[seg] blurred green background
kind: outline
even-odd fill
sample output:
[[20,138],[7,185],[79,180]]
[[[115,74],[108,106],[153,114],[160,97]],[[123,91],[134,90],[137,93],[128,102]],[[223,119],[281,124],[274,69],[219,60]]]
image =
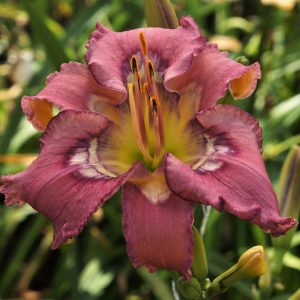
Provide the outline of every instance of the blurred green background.
[[[151,274],[143,269],[134,269],[129,262],[122,233],[120,195],[116,196],[96,213],[80,235],[57,250],[50,250],[52,228],[48,221],[35,213],[29,206],[6,208],[1,194],[0,213],[0,299],[14,298],[25,299],[116,299],[137,300],[142,299],[173,300],[172,281],[174,274],[164,271]],[[61,64],[70,60],[84,62],[85,44],[96,23],[100,22],[117,31],[146,26],[143,10],[143,1],[139,0],[6,0],[0,0],[0,174],[14,173],[25,168],[39,151],[39,134],[26,120],[19,105],[22,95],[33,95],[43,87],[48,74],[59,69]],[[199,0],[173,0],[178,15],[192,15],[208,39],[218,43],[220,49],[230,51],[232,59],[245,54],[251,62],[259,60],[262,70],[262,79],[255,94],[251,98],[234,103],[257,117],[264,131],[264,157],[269,174],[276,188],[282,164],[291,146],[300,143],[300,5],[293,1],[273,1],[274,5],[263,5],[269,1]],[[248,248],[257,244],[265,245],[271,253],[270,238],[258,228],[225,213],[220,214],[212,210],[204,237],[208,257],[210,277],[215,277],[235,262],[239,255]],[[291,249],[284,259],[284,267],[274,282],[272,300],[286,299],[300,287],[300,231],[293,236]],[[246,280],[237,284],[225,294],[215,299],[254,299],[253,286],[258,280]],[[222,101],[233,102],[229,95]]]

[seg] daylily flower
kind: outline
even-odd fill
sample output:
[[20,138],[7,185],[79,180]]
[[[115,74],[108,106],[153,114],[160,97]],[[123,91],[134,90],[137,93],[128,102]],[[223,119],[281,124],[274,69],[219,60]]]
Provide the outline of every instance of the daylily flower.
[[[192,18],[181,18],[181,27],[174,29],[149,28],[116,33],[98,24],[87,44],[86,65],[72,62],[62,66],[61,71],[53,74],[48,78],[46,87],[36,96],[25,96],[22,100],[22,108],[34,126],[44,132],[41,138],[41,154],[25,171],[18,174],[3,177],[1,190],[6,196],[6,205],[26,202],[54,223],[53,248],[57,248],[69,238],[77,236],[92,214],[122,186],[123,224],[129,257],[135,267],[144,265],[151,271],[161,268],[174,269],[189,278],[193,255],[193,239],[192,228],[194,203],[201,203],[212,206],[220,211],[224,209],[240,218],[251,221],[274,235],[282,234],[295,224],[294,218],[280,218],[276,198],[266,172],[261,156],[261,130],[256,120],[247,113],[230,105],[217,105],[217,100],[224,96],[228,87],[235,98],[244,98],[252,93],[260,76],[259,63],[245,66],[228,58],[226,53],[220,53],[215,45],[207,43]],[[52,119],[52,105],[57,106],[62,112]]]

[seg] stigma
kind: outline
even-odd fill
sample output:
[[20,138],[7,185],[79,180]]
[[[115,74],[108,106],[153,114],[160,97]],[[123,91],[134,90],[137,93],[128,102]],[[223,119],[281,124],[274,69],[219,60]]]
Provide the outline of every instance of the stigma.
[[142,64],[144,68],[140,68],[137,56],[133,55],[130,60],[130,66],[133,77],[132,82],[128,83],[128,94],[132,125],[138,147],[146,165],[153,169],[157,168],[161,161],[165,152],[165,139],[162,110],[158,87],[155,78],[155,71],[153,62],[148,58],[148,46],[143,32],[139,32],[139,37],[142,56],[141,66]]

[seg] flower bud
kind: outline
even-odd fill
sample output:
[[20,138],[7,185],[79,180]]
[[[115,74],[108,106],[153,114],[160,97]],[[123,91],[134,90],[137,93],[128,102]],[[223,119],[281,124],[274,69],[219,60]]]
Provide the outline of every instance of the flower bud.
[[186,299],[189,300],[198,300],[201,295],[202,291],[201,286],[197,279],[193,277],[189,280],[187,281],[180,277],[177,281],[177,289],[178,293]]
[[240,56],[236,58],[235,61],[246,66],[248,66],[250,64],[248,58],[245,56]]
[[[290,151],[285,161],[280,174],[279,182],[278,195],[280,211],[283,217],[290,216],[299,219],[300,205],[300,146],[294,146]],[[275,249],[274,261],[273,269],[275,272],[279,272],[281,268],[283,256],[290,248],[292,238],[296,230],[296,227],[288,231],[286,235],[272,239],[272,242]]]
[[149,27],[173,28],[175,28],[179,27],[179,23],[174,9],[170,0],[144,0],[144,8],[146,20]]
[[[291,148],[291,149],[285,161],[280,174],[279,182],[278,195],[280,211],[282,216],[291,216],[297,219],[299,218],[300,208],[300,154],[300,146],[295,146]],[[296,228],[289,230],[289,233],[294,232]]]
[[194,246],[194,258],[192,266],[192,270],[193,276],[194,276],[199,280],[201,281],[206,279],[208,273],[208,269],[206,255],[205,249],[202,238],[199,231],[193,225]]
[[263,246],[256,246],[251,248],[244,252],[236,264],[213,280],[212,284],[209,288],[208,292],[210,296],[216,295],[224,292],[231,286],[236,282],[242,279],[249,277],[254,277],[264,275],[267,271],[267,266]]
[[254,277],[264,275],[267,271],[267,266],[264,251],[263,246],[256,246],[249,249],[245,252],[242,255],[238,261],[239,272],[245,276],[243,277]]

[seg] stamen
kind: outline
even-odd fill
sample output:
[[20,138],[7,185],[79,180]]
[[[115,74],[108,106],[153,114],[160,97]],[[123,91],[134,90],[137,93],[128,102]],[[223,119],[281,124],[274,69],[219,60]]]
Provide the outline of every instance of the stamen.
[[155,73],[154,68],[154,66],[151,60],[148,60],[147,63],[147,70],[150,81],[152,84],[154,77]]
[[150,98],[152,99],[152,104],[153,112],[156,113],[157,113],[157,106],[156,101],[154,97]]
[[138,64],[137,59],[135,55],[134,54],[131,58],[130,63],[131,71],[134,73],[138,72]]
[[147,57],[148,52],[148,48],[146,40],[144,34],[144,32],[140,32],[139,35],[140,42],[142,51],[145,57],[146,55]]
[[148,90],[148,85],[146,82],[144,85],[144,92],[146,96],[147,106],[148,118],[148,122],[150,130],[154,129],[153,128],[153,114],[152,107],[151,98],[150,94]]
[[142,139],[142,142],[144,146],[147,153],[149,153],[149,145],[148,143],[146,130],[144,117],[144,113],[142,105],[142,96],[140,93],[140,91],[137,91],[134,87],[135,102],[136,106],[137,114],[139,125],[140,134]]
[[144,86],[144,92],[146,96],[147,100],[149,100],[149,102],[151,97],[148,89],[148,83],[145,83]]
[[131,70],[134,75],[135,80],[135,84],[137,84],[139,88],[140,93],[144,92],[142,90],[141,75],[140,77],[139,67],[138,63],[137,58],[134,54],[131,58],[130,64]]
[[[155,79],[155,71],[153,63],[148,57],[148,46],[145,37],[144,32],[139,33],[140,44],[143,56],[142,58],[144,63],[144,79],[146,82],[143,86],[137,57],[134,54],[131,58],[130,63],[131,70],[134,76],[134,84],[128,84],[129,100],[133,128],[136,136],[138,147],[146,162],[151,164],[153,168],[156,168],[160,162],[165,151],[165,141],[164,132],[162,111]],[[143,104],[143,99],[146,99],[146,104]],[[153,155],[149,153],[151,147],[151,153],[153,150]]]
[[155,71],[154,66],[151,60],[147,60],[147,81],[149,82],[150,90],[154,97],[159,100],[158,90],[156,84],[154,76],[155,76]]
[[[160,147],[163,152],[165,145],[164,128],[163,123],[163,119],[160,102],[158,98],[152,97],[151,96],[151,100],[153,111],[157,117],[158,127],[159,131],[160,143]],[[155,123],[155,120],[154,121]]]
[[153,157],[152,166],[154,168],[156,168],[159,164],[165,151],[164,139],[164,135],[162,126],[162,122],[161,122],[159,117],[160,107],[159,102],[153,97],[151,97],[152,109],[153,121],[154,141],[154,153]]
[[[154,108],[153,110],[154,124],[154,155],[152,163],[152,167],[156,168],[156,167],[160,160],[161,152],[162,149],[161,144],[159,125],[157,112]],[[153,107],[153,108],[156,107],[155,101],[156,100],[152,101]]]
[[136,138],[138,147],[144,157],[144,159],[148,162],[152,160],[152,159],[149,153],[149,147],[146,134],[145,125],[143,117],[143,112],[140,111],[140,105],[136,103],[136,98],[135,100],[134,93],[133,84],[129,82],[128,87],[128,91],[129,103],[130,107],[132,124]]

